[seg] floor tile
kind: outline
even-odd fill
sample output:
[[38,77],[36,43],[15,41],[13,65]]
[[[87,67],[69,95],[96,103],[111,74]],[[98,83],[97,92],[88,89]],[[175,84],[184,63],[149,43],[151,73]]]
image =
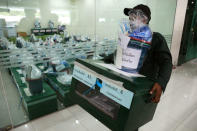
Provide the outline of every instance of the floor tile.
[[71,113],[67,111],[62,111],[64,110],[60,111],[59,111],[48,115],[32,121],[31,123],[33,127],[37,130],[43,130],[47,128],[49,128],[63,121],[69,120],[73,118],[71,117],[73,117]]
[[76,119],[81,120],[82,120],[88,117],[91,117],[91,115],[81,107],[79,105],[75,105],[68,108],[69,113],[70,112],[74,115]]
[[64,131],[62,130],[69,131],[88,131],[85,127],[80,124],[79,120],[77,120],[73,118],[59,123],[58,123],[54,126],[51,128],[54,129],[56,131]]
[[16,128],[15,128],[10,131],[36,131],[30,123],[26,124],[25,124]]
[[80,121],[80,123],[88,129],[88,131],[92,131],[93,128],[94,130],[95,131],[110,131],[110,129],[108,128],[95,118],[92,116],[93,117],[88,117]]
[[179,125],[176,129],[175,131],[196,131],[197,129],[197,122],[196,124],[197,120],[197,107],[183,122],[179,124]]

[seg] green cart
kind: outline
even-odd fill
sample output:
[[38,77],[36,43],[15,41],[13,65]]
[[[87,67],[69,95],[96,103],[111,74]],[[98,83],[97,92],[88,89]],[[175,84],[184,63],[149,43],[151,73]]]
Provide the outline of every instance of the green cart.
[[21,69],[19,68],[11,68],[10,70],[13,78],[17,87],[21,97],[21,102],[22,102],[25,109],[28,115],[30,120],[37,118],[50,113],[57,111],[57,98],[56,94],[50,87],[46,82],[43,82],[43,91],[41,94],[37,94],[33,95],[31,94],[28,88],[22,79],[23,77],[24,79],[23,75],[18,72]]

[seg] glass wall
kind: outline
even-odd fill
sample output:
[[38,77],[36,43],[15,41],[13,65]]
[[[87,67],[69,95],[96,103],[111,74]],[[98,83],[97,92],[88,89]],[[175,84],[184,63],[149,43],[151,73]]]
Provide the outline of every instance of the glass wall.
[[[63,49],[69,47],[68,52],[71,47],[86,48],[82,51],[72,53],[77,57],[85,52],[94,55],[90,58],[97,59],[97,54],[101,53],[105,53],[109,54],[113,52],[117,43],[119,27],[119,23],[122,18],[128,19],[128,17],[123,14],[123,9],[127,7],[131,8],[139,4],[145,4],[149,6],[151,10],[151,17],[150,26],[153,32],[159,32],[164,35],[170,48],[173,29],[174,18],[177,0],[126,0],[0,0],[0,35],[8,38],[9,41],[15,44],[19,35],[25,42],[26,46],[32,43],[31,36],[34,32],[36,38],[41,40],[38,42],[50,43],[51,38],[56,39],[58,37],[53,35],[59,33]],[[2,79],[0,79],[1,86],[0,91],[0,106],[0,111],[5,113],[0,115],[0,128],[10,125],[17,126],[31,120],[29,116],[28,112],[25,108],[24,100],[28,99],[23,96],[28,94],[25,89],[21,89],[16,79],[13,79],[13,72],[12,68],[1,68],[1,73]],[[53,93],[56,94],[58,107],[57,110],[67,107],[62,99],[61,94],[67,89],[62,88],[63,92],[53,89]],[[7,59],[4,57],[0,56],[0,60]],[[39,27],[39,28],[34,27],[36,22]],[[52,21],[53,25],[52,28],[49,21]],[[103,46],[108,44],[111,46],[105,47]],[[20,72],[16,68],[15,73]],[[85,58],[89,58],[87,54]],[[62,31],[60,27],[64,28]],[[41,113],[41,110],[37,111]],[[87,48],[92,48],[88,50]]]
[[107,0],[109,1],[101,0],[96,0],[96,19],[97,17],[96,26],[96,33],[99,37],[103,38],[107,37],[108,38],[112,38],[117,39],[118,29],[119,29],[118,22],[123,18],[128,18],[123,13],[124,8],[131,8],[139,4],[144,4],[149,6],[151,10],[151,20],[149,24],[153,32],[159,32],[164,35],[167,41],[169,48],[170,48],[172,36],[175,11],[176,9],[176,1],[178,0],[169,0],[165,1],[159,0],[149,0],[151,1],[143,0]]
[[[0,94],[0,106],[1,104],[0,112],[1,110],[0,114],[1,118],[0,119],[0,130],[2,127],[6,127],[12,125],[11,122],[12,124],[11,119],[11,117],[9,113],[9,110],[7,98],[5,90],[5,84],[4,86],[2,82],[0,84],[0,91],[1,89]],[[2,81],[2,72],[0,75],[0,80]]]
[[[0,12],[0,18],[4,18],[6,20],[7,26],[16,26],[17,30],[17,32],[25,32],[29,35],[31,34],[30,30],[34,27],[34,23],[37,19],[40,23],[42,28],[47,28],[49,20],[50,20],[54,23],[54,27],[57,27],[59,25],[66,25],[68,29],[69,33],[73,34],[87,34],[91,36],[96,32],[94,31],[95,25],[95,10],[94,1],[90,0],[84,0],[86,1],[78,0],[58,0],[56,1],[50,0],[3,0],[1,2],[1,9],[5,9],[5,11],[2,10],[1,14]],[[7,12],[6,9],[10,9]]]
[[169,0],[165,1],[159,0],[153,0],[149,1],[145,0],[110,0],[106,1],[102,0],[84,0],[86,1],[78,0],[59,0],[55,1],[49,0],[41,0],[43,1],[35,0],[34,1],[28,0],[27,1],[21,0],[2,0],[0,8],[3,9],[9,9],[9,12],[1,11],[0,14],[0,18],[5,18],[7,25],[12,27],[16,25],[17,32],[26,32],[29,36],[31,32],[30,28],[34,28],[34,24],[35,20],[39,20],[41,24],[41,27],[45,28],[48,27],[48,21],[50,20],[54,22],[55,28],[59,25],[66,25],[69,33],[72,34],[80,34],[91,36],[91,37],[96,34],[97,37],[101,39],[106,38],[117,38],[118,23],[121,18],[126,18],[123,13],[123,8],[127,7],[131,8],[138,4],[145,4],[149,6],[151,10],[151,17],[150,26],[153,31],[162,33],[167,39],[168,43],[170,46],[172,33],[175,12],[176,6],[176,0]]
[[[87,43],[91,44],[95,43],[96,28],[95,23],[96,16],[95,15],[95,1],[93,0],[24,0],[0,0],[0,35],[6,37],[10,43],[12,41],[15,46],[18,37],[20,36],[23,42],[23,49],[24,47],[24,42],[26,48],[31,47],[26,45],[33,43],[30,39],[33,32],[36,38],[41,40],[45,42],[48,40],[54,40],[54,35],[59,33],[60,25],[63,29],[57,38],[61,37],[61,47],[65,49],[65,43],[69,41],[70,44],[75,45],[85,45],[87,39]],[[1,77],[0,81],[1,85],[0,92],[0,108],[1,112],[0,117],[0,129],[9,126],[17,126],[31,120],[55,111],[60,110],[67,107],[68,105],[66,93],[67,91],[66,87],[62,86],[61,89],[57,90],[48,86],[43,86],[43,93],[40,95],[33,95],[26,89],[27,85],[23,83],[24,76],[20,73],[21,69],[20,64],[15,67],[5,68],[1,64],[8,62],[4,54],[0,53],[1,73]],[[7,40],[0,39],[1,47],[1,51],[4,44]],[[79,51],[76,53],[71,52],[77,57],[84,53]],[[34,29],[38,29],[40,31],[46,31],[35,34]],[[40,23],[40,27],[35,27],[35,22]],[[49,27],[49,21],[53,22],[53,27]],[[59,80],[54,77],[55,83]],[[17,57],[22,57],[21,52]],[[44,104],[46,109],[41,109]],[[48,99],[52,99],[47,103]],[[49,32],[54,30],[56,32]],[[92,49],[95,50],[95,47]]]
[[150,23],[150,27],[151,27],[153,31],[158,32],[159,32],[165,36],[163,37],[165,37],[169,47],[170,48],[172,40],[172,36],[173,30],[174,22],[176,7],[177,0],[168,0],[164,1],[160,0],[151,0],[153,1],[149,1],[147,4],[150,6],[152,15],[151,16],[152,18]]

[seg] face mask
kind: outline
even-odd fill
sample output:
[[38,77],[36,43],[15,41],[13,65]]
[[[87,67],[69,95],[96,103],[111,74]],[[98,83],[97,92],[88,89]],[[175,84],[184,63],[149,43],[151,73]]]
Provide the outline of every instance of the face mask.
[[132,31],[133,30],[134,30],[146,25],[145,21],[147,21],[147,18],[141,10],[133,10],[129,12],[130,26]]
[[131,20],[130,23],[131,30],[134,30],[144,26],[145,25],[141,20],[137,19],[133,20]]

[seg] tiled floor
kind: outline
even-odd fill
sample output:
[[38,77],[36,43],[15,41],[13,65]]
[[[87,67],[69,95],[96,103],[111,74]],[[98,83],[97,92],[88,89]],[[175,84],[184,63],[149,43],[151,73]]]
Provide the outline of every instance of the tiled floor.
[[[0,69],[0,105],[0,127],[2,127],[6,126],[11,125],[11,122],[14,125],[18,125],[23,123],[27,121],[28,121],[28,117],[26,115],[25,111],[22,107],[20,101],[20,96],[18,91],[10,74],[9,74],[7,69]],[[9,118],[9,116],[10,114],[11,118]],[[9,114],[8,112],[9,109]],[[7,103],[8,101],[8,105]]]
[[[164,93],[158,106],[154,117],[152,121],[148,123],[139,129],[139,131],[197,131],[197,123],[196,125],[197,117],[197,60],[192,61],[187,63],[183,65],[178,67],[173,71],[172,76],[165,93]],[[80,107],[76,105],[63,110],[35,120],[28,123],[12,130],[13,131],[106,131],[110,130],[101,123]]]
[[[0,120],[0,127],[5,127],[3,126],[7,125],[5,126],[10,125],[11,121],[10,121],[9,117],[6,116],[9,116],[9,111],[8,113],[7,105],[5,97],[5,93],[3,89],[1,82],[0,84],[0,107],[1,105],[0,112],[0,117],[1,115]],[[0,78],[1,80],[1,75]]]
[[63,130],[70,131],[92,131],[93,128],[94,130],[95,131],[108,131],[110,130],[106,127],[96,119],[93,117],[87,112],[77,105],[75,105],[73,106],[68,108],[57,112],[46,116],[32,121],[19,127],[12,130],[13,131],[65,131]]

